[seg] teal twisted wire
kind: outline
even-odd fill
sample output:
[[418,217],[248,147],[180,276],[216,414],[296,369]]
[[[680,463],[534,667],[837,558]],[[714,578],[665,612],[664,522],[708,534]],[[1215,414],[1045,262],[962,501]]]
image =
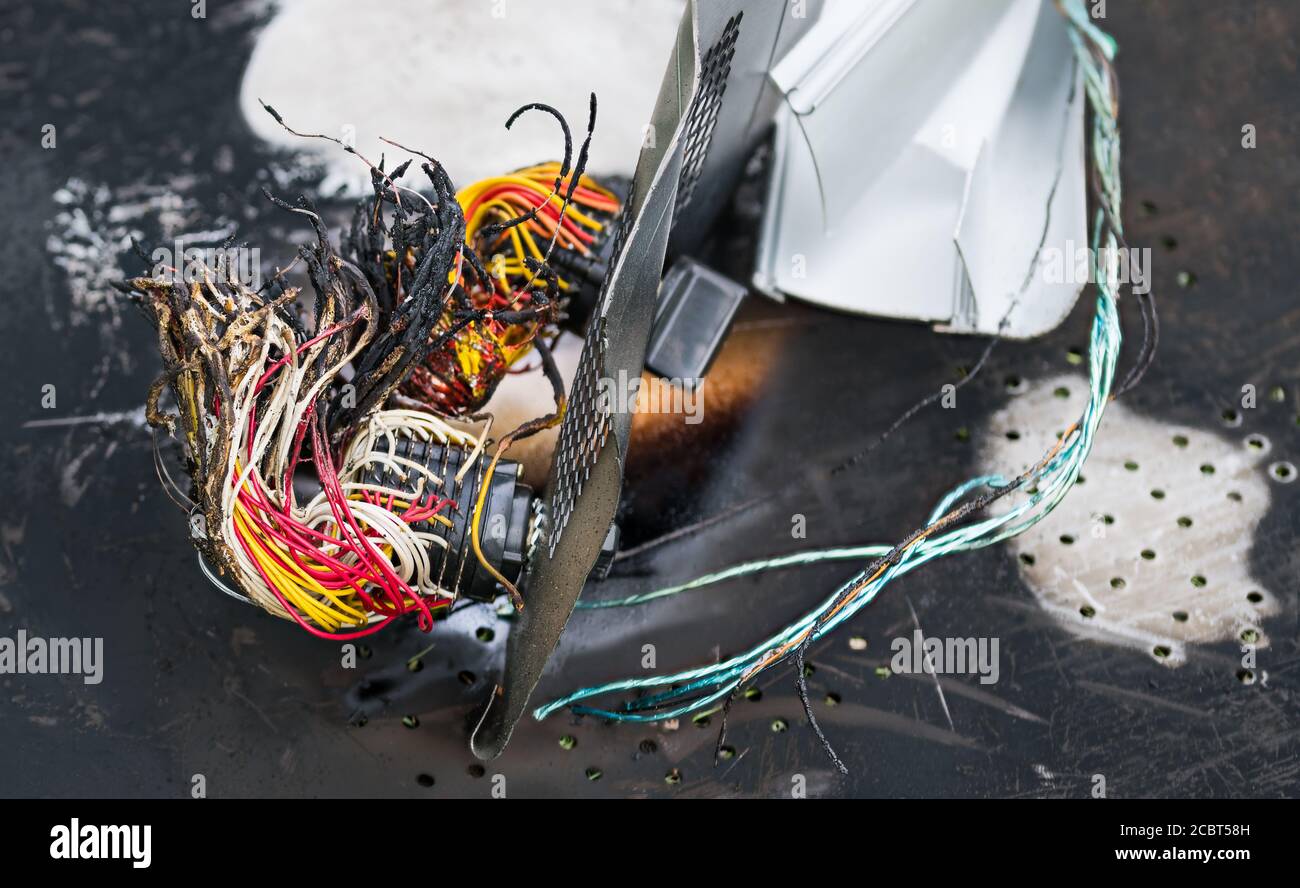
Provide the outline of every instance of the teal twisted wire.
[[[1093,24],[1081,0],[1060,0],[1058,5],[1071,25],[1069,35],[1092,111],[1091,154],[1104,206],[1095,211],[1091,237],[1097,296],[1089,350],[1089,398],[1077,426],[1032,477],[1036,492],[1005,512],[915,543],[869,582],[869,566],[842,585],[802,618],[749,650],[720,663],[661,676],[622,680],[585,688],[534,709],[533,716],[540,721],[562,707],[619,721],[649,722],[676,718],[701,710],[724,698],[756,673],[754,667],[768,655],[809,631],[812,642],[828,633],[872,601],[890,581],[935,558],[990,546],[1024,532],[1051,512],[1075,484],[1092,444],[1111,392],[1121,341],[1117,304],[1116,270],[1122,194],[1119,173],[1120,144],[1110,67],[1117,48],[1113,39]],[[746,563],[675,586],[628,598],[579,605],[590,608],[627,606],[748,574],[818,561],[882,556],[892,548],[877,545],[823,550]],[[950,490],[933,510],[926,524],[932,524],[952,510],[958,502],[978,488],[999,489],[1018,482],[996,474],[971,479]],[[657,688],[667,689],[632,701],[617,711],[577,704],[590,698],[623,691],[646,691]],[[859,593],[822,623],[822,619],[847,591],[861,585]],[[1107,208],[1117,232],[1106,225]]]

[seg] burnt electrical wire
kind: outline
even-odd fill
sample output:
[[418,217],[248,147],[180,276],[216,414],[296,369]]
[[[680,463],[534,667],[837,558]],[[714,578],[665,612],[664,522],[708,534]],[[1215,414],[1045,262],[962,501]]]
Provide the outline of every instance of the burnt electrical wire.
[[[516,586],[532,497],[501,459],[512,443],[559,421],[565,391],[546,339],[556,336],[570,284],[548,264],[558,250],[585,256],[618,199],[584,174],[597,107],[592,96],[585,139],[575,159],[569,127],[557,110],[534,103],[514,112],[507,126],[528,110],[542,110],[559,120],[565,141],[564,159],[478,183],[460,194],[439,162],[417,151],[426,183],[421,190],[401,183],[413,160],[387,171],[333,136],[295,131],[269,104],[266,112],[295,136],[331,141],[367,164],[372,193],[358,204],[340,250],[333,248],[325,220],[305,195],[292,203],[265,191],[272,204],[305,220],[315,234],[291,264],[255,291],[224,266],[160,267],[124,283],[156,331],[164,371],[149,390],[147,421],[180,439],[190,483],[188,492],[164,481],[169,494],[189,504],[191,533],[203,570],[220,588],[325,638],[357,638],[412,612],[426,631],[466,586],[487,599],[503,588],[524,607]],[[556,408],[492,441],[490,414],[479,413],[499,382],[521,356],[534,351],[553,391]],[[488,508],[503,510],[511,523],[507,541],[486,545],[479,532]],[[315,297],[304,319],[297,288],[286,285],[286,272],[301,261]],[[450,422],[457,418],[485,423],[480,435]],[[161,396],[170,388],[177,411],[164,413]],[[411,386],[418,372],[439,386]],[[512,262],[495,254],[516,246]]]

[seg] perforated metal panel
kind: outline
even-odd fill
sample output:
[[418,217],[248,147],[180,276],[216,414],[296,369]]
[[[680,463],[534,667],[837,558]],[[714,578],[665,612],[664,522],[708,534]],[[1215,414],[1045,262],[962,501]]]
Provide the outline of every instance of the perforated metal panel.
[[610,282],[619,263],[634,216],[635,186],[633,181],[619,219],[607,272],[588,327],[580,360],[576,371],[558,441],[553,471],[555,475],[548,552],[552,556],[566,526],[573,507],[606,440],[610,429],[608,404],[599,397],[600,380],[604,377],[604,356],[607,343],[605,320]]
[[[547,512],[552,522],[546,557],[531,559],[525,607],[510,635],[502,679],[471,735],[471,750],[481,759],[493,759],[504,749],[566,625],[581,590],[596,563],[618,509],[633,412],[629,403],[602,397],[601,380],[639,381],[654,319],[657,294],[675,213],[688,140],[695,169],[684,181],[700,190],[696,203],[682,218],[691,220],[702,235],[709,216],[697,210],[718,206],[716,185],[725,185],[711,170],[735,103],[721,104],[722,91],[736,55],[753,72],[763,71],[758,43],[750,45],[754,57],[745,56],[745,41],[737,42],[740,2],[690,3],[679,26],[676,43],[651,117],[650,131],[659,135],[643,145],[613,247],[613,256],[588,331],[552,467]],[[782,19],[779,5],[768,6],[774,28]],[[742,112],[731,124],[743,129],[750,115]],[[688,114],[694,109],[694,138],[688,138]],[[765,75],[755,72],[752,86]],[[700,88],[707,70],[708,87]]]
[[722,34],[703,56],[699,87],[688,114],[683,152],[683,162],[674,212],[679,214],[691,201],[704,165],[727,85],[743,12],[738,12],[728,20]]

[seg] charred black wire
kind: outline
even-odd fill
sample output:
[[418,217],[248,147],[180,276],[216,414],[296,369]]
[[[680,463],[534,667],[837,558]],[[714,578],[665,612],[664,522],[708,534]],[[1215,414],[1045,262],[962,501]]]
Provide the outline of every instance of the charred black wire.
[[812,641],[812,635],[795,649],[796,688],[806,717],[816,736],[823,750],[841,775],[848,775],[848,770],[831,745],[812,710],[807,688],[807,677],[805,667],[805,654]]

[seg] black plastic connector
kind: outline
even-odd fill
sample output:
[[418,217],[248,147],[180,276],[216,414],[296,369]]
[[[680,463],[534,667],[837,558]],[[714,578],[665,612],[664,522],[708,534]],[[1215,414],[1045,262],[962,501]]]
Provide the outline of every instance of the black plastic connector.
[[[439,513],[451,519],[451,526],[432,520],[417,522],[414,527],[421,532],[434,534],[446,540],[446,547],[435,545],[430,551],[434,557],[442,553],[434,575],[440,586],[477,601],[493,601],[501,591],[501,587],[475,556],[470,537],[470,525],[487,461],[480,458],[458,484],[456,480],[469,452],[458,446],[400,438],[396,442],[394,455],[419,463],[444,480],[444,486],[433,493],[454,500],[454,506]],[[502,459],[493,473],[479,525],[480,545],[487,562],[514,584],[519,578],[525,562],[534,491],[521,480],[519,463]],[[367,482],[414,492],[418,475],[410,471],[404,479],[393,467],[376,467],[366,477]]]

